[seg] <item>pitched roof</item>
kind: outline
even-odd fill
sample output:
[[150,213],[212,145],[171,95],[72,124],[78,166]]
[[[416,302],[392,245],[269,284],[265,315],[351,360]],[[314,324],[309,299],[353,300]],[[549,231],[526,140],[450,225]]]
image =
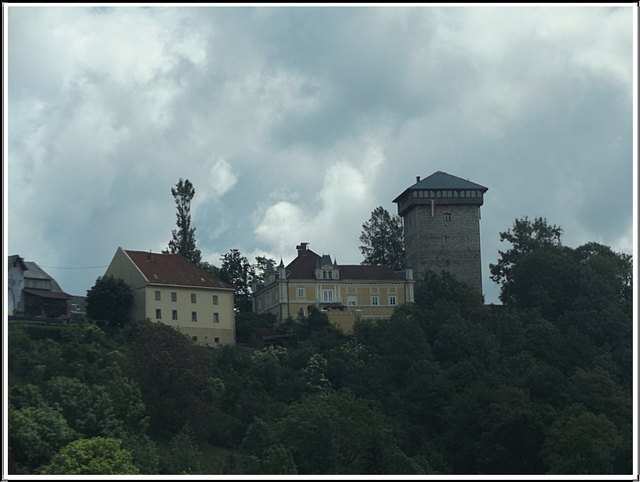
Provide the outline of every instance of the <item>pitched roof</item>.
[[311,279],[315,278],[315,270],[317,265],[321,258],[321,257],[311,250],[307,248],[305,251],[299,252],[298,256],[287,265],[286,268],[289,279]]
[[418,190],[427,189],[437,190],[442,189],[456,189],[481,190],[484,192],[489,189],[486,187],[470,181],[441,171],[437,171],[431,175],[417,182],[408,188],[393,201],[396,202],[406,191],[418,189]]
[[140,251],[125,250],[125,252],[135,265],[138,267],[149,283],[165,285],[229,289],[233,289],[233,286],[219,279],[208,272],[196,266],[180,254],[173,254],[155,253]]
[[[402,277],[389,268],[381,266],[359,265],[336,265],[340,272],[340,280],[401,280]],[[315,271],[318,263],[322,258],[309,248],[302,252],[290,263],[286,267],[288,279],[315,279]]]
[[34,262],[30,261],[24,261],[24,263],[27,268],[27,270],[23,272],[23,277],[26,279],[30,279],[50,281],[50,290],[56,292],[62,292],[60,285],[56,281],[56,280],[47,273],[38,265]]

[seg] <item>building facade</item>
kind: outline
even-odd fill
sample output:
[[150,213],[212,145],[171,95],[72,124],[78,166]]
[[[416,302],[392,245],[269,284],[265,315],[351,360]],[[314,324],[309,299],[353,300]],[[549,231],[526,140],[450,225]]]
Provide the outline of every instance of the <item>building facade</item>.
[[416,178],[416,182],[393,200],[398,206],[398,213],[403,219],[405,243],[406,267],[412,269],[418,279],[428,270],[438,273],[444,271],[482,293],[481,253],[480,246],[480,208],[483,203],[483,197],[488,188],[444,172],[439,171],[424,179]]
[[69,309],[68,302],[71,296],[62,290],[60,286],[53,278],[34,262],[26,261],[18,255],[13,255],[8,257],[8,309],[9,315],[19,314],[57,318],[68,316]]
[[134,296],[132,311],[132,318],[136,320],[143,319],[164,323],[187,335],[198,345],[215,346],[223,344],[235,344],[235,321],[233,287],[198,267],[179,254],[163,254],[139,251],[124,250],[119,247],[105,274],[125,281],[132,289]]
[[278,267],[268,269],[263,284],[255,286],[253,297],[254,310],[258,313],[273,313],[279,321],[307,313],[310,306],[314,306],[327,314],[329,321],[345,333],[352,333],[355,323],[360,320],[373,319],[388,319],[397,305],[413,302],[413,278],[411,270],[396,272],[383,266],[340,265],[328,255],[320,256],[308,248],[308,243],[301,243],[297,248],[298,256],[286,266],[281,262]]

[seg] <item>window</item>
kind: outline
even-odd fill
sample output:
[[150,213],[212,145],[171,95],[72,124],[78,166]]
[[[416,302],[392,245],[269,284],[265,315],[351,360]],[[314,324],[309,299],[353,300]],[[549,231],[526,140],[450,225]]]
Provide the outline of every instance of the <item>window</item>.
[[198,337],[196,336],[192,336],[192,340],[195,341],[199,340],[198,339]]
[[304,298],[305,296],[305,289],[301,287],[300,287],[298,288],[297,289],[297,298]]
[[197,294],[193,293],[191,295],[191,303],[196,303],[196,295]]
[[328,302],[332,302],[333,300],[333,290],[323,290],[323,302],[327,303]]
[[348,295],[348,306],[356,306],[357,304],[357,296],[355,295]]
[[446,222],[447,222],[451,220],[451,214],[449,213],[444,213],[443,215],[445,223]]
[[162,318],[161,309],[156,309],[156,319],[160,319]]
[[178,314],[177,310],[172,310],[172,320],[177,320],[178,318]]
[[155,292],[155,299],[156,301],[160,301],[161,299],[161,292],[157,290]]
[[219,323],[219,313],[215,313],[214,311],[213,316],[213,322],[215,323]]
[[195,312],[192,312],[192,320],[193,322],[197,322],[197,312],[193,311]]
[[396,304],[396,297],[395,295],[391,295],[390,297],[389,295],[389,305],[395,306]]
[[171,292],[171,301],[173,302],[177,302],[177,292]]
[[216,305],[218,305],[218,295],[212,295],[213,300],[213,304]]
[[214,341],[215,343],[219,343],[220,339],[219,341],[219,337],[214,337]]
[[379,304],[379,297],[376,295],[375,295],[371,297],[371,304],[374,306],[378,306]]
[[329,275],[329,279],[332,279],[333,278],[332,273],[333,275],[332,271],[329,271],[328,274]]

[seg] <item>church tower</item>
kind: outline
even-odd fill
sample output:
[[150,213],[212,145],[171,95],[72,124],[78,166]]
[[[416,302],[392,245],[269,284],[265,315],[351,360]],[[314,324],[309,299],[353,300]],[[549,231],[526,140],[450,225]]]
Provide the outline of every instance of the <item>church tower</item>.
[[479,222],[480,218],[480,207],[483,203],[483,195],[489,188],[443,172],[439,171],[424,179],[416,178],[416,183],[408,188],[393,201],[398,204],[398,214],[403,218],[405,245],[406,267],[413,269],[415,280],[421,279],[427,269],[435,272],[447,271],[463,282],[482,293],[482,283]]

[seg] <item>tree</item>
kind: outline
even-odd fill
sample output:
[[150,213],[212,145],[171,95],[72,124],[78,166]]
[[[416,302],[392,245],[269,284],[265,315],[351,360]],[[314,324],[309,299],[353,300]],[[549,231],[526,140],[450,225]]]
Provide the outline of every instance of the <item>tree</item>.
[[614,425],[605,415],[597,415],[589,411],[583,410],[578,413],[567,413],[559,417],[551,427],[545,440],[540,454],[549,467],[548,474],[609,474],[613,472],[615,456],[618,447],[622,441],[620,434]]
[[259,283],[264,282],[264,278],[265,274],[270,265],[272,268],[275,264],[275,260],[272,259],[265,256],[256,256],[256,262],[253,266],[253,280]]
[[110,276],[98,277],[95,284],[87,293],[87,316],[99,324],[113,327],[122,326],[131,321],[131,310],[133,302],[133,293],[130,287],[121,279]]
[[362,225],[362,232],[359,239],[363,244],[360,249],[364,257],[362,264],[386,266],[394,270],[402,270],[405,266],[404,239],[402,223],[400,217],[396,215],[392,217],[387,210],[380,206],[372,211],[370,219]]
[[169,242],[169,252],[173,254],[177,253],[183,256],[196,265],[200,265],[201,259],[201,252],[196,247],[195,232],[195,228],[191,226],[190,204],[195,194],[195,190],[191,182],[187,179],[185,180],[179,179],[176,187],[171,189],[177,208],[177,230],[172,230],[172,238]]
[[48,462],[55,453],[63,446],[79,436],[69,426],[62,413],[47,405],[36,407],[27,407],[19,410],[9,409],[9,445],[12,450],[12,454],[18,467],[31,473],[39,466]]
[[490,264],[491,279],[501,285],[501,300],[506,304],[513,301],[511,291],[513,283],[512,273],[515,265],[526,256],[541,248],[553,249],[561,246],[562,229],[555,225],[549,225],[544,218],[538,217],[532,223],[526,216],[522,219],[515,219],[513,228],[499,234],[501,241],[509,241],[513,247],[507,251],[499,251],[500,258],[497,264]]
[[138,474],[140,470],[133,464],[131,453],[127,450],[122,448],[122,441],[118,439],[103,437],[76,440],[62,448],[53,458],[50,464],[43,468],[42,474]]
[[238,249],[232,249],[220,258],[222,262],[220,270],[220,277],[234,286],[234,300],[236,309],[240,312],[247,312],[252,311],[251,294],[250,284],[254,276],[254,269],[249,263],[246,257],[243,256]]
[[[141,323],[137,333],[129,348],[127,372],[138,384],[146,410],[150,417],[150,427],[153,434],[178,433],[189,418],[197,415],[193,409],[197,404],[199,394],[205,385],[207,378],[207,350],[203,347],[197,346],[186,336],[169,326],[162,323],[145,322]],[[193,427],[203,425],[199,419],[192,423]]]

